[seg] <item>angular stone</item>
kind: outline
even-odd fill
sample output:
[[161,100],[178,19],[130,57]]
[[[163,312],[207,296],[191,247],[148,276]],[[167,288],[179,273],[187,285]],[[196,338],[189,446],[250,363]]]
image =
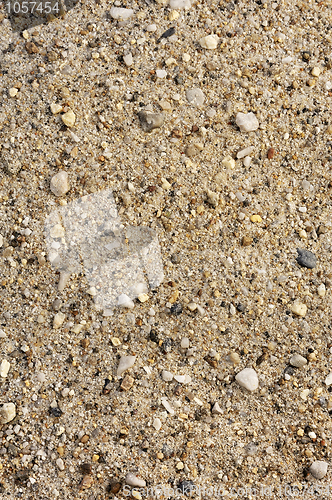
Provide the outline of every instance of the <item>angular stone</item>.
[[163,113],[153,113],[146,111],[142,111],[137,114],[139,115],[138,116],[140,121],[141,127],[145,132],[150,132],[154,129],[159,128],[161,127],[164,121],[164,117]]
[[242,132],[249,132],[257,130],[259,126],[259,123],[255,115],[251,112],[246,114],[244,113],[239,112],[236,116],[236,123]]
[[290,308],[293,313],[298,316],[304,317],[306,315],[307,311],[307,307],[305,304],[297,302],[297,303],[292,304]]
[[245,368],[245,369],[238,373],[235,377],[236,380],[240,386],[246,389],[251,392],[256,390],[258,387],[259,383],[257,374],[255,370],[251,368]]
[[317,261],[315,254],[310,251],[305,249],[297,248],[298,255],[296,259],[299,265],[307,268],[312,269],[316,267]]
[[129,19],[129,18],[133,16],[134,12],[134,10],[133,9],[129,9],[117,7],[112,7],[110,10],[110,14],[113,19],[120,20],[124,21]]
[[76,119],[76,117],[73,111],[71,110],[69,110],[69,111],[63,114],[61,118],[64,124],[68,127],[73,127],[75,123]]
[[125,480],[126,484],[131,486],[138,487],[145,487],[146,485],[146,484],[145,480],[142,479],[137,477],[137,476],[132,473],[128,473],[125,478]]
[[211,34],[201,38],[199,41],[201,47],[210,50],[217,49],[219,37],[216,35]]
[[16,409],[15,404],[10,402],[11,403],[4,403],[0,408],[0,424],[5,424],[11,421],[15,418],[16,414]]

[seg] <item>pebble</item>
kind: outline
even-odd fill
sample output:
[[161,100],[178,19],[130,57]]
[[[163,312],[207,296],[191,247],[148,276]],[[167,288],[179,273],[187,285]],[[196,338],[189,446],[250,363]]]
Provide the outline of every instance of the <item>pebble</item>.
[[306,315],[307,311],[307,307],[305,304],[297,302],[293,303],[290,308],[293,313],[298,316],[304,317]]
[[162,78],[166,78],[167,74],[167,71],[166,70],[158,69],[157,71],[156,69],[156,74],[157,78],[164,79]]
[[251,153],[254,149],[253,145],[248,147],[242,150],[237,153],[237,159],[240,159],[245,157]]
[[117,371],[117,376],[120,377],[121,377],[122,373],[128,369],[133,366],[136,360],[136,356],[123,356],[120,358],[119,365]]
[[193,302],[190,302],[187,306],[188,309],[193,312],[197,309],[197,304]]
[[189,338],[185,337],[184,336],[181,340],[181,348],[185,349],[189,348],[190,343]]
[[146,485],[146,481],[138,477],[134,474],[132,473],[128,473],[125,478],[125,482],[130,486],[137,487],[145,487]]
[[218,402],[217,402],[213,405],[212,409],[212,413],[222,414],[223,412],[223,411],[220,407]]
[[326,377],[325,382],[325,384],[328,386],[332,384],[332,372]]
[[153,421],[153,426],[157,432],[158,431],[161,429],[162,425],[161,420],[159,418],[155,418]]
[[68,192],[70,188],[68,178],[68,173],[62,170],[63,171],[60,171],[51,178],[50,187],[50,188],[54,195],[58,197],[62,196]]
[[254,113],[251,112],[246,114],[241,112],[238,112],[236,116],[236,123],[242,132],[249,132],[257,130],[259,126],[259,123]]
[[162,379],[165,381],[169,382],[173,380],[173,374],[170,372],[166,370],[163,370],[161,376],[162,374]]
[[59,458],[56,460],[56,464],[58,468],[62,471],[65,469],[64,463],[62,459],[60,458]]
[[129,296],[125,294],[121,294],[118,298],[117,302],[118,306],[125,308],[132,309],[134,308],[134,303],[130,298]]
[[317,259],[315,255],[315,254],[310,251],[305,249],[297,248],[298,255],[296,259],[300,266],[305,267],[311,269],[315,268],[317,263]]
[[50,107],[52,114],[57,114],[61,112],[63,108],[63,106],[55,103],[52,103],[50,106]]
[[255,223],[258,222],[258,223],[262,222],[262,219],[260,215],[256,214],[252,215],[250,218],[251,222]]
[[170,404],[166,399],[162,399],[162,401],[161,402],[165,409],[172,415],[175,413],[174,409],[172,408]]
[[0,233],[0,249],[3,245],[3,240],[4,242],[3,237]]
[[191,377],[188,375],[175,375],[174,378],[178,383],[185,384],[189,384],[191,381]]
[[199,41],[200,44],[202,48],[204,48],[210,50],[216,49],[218,45],[219,37],[216,35],[211,34],[201,38]]
[[138,115],[142,129],[146,132],[150,132],[154,129],[159,128],[161,127],[164,121],[164,117],[163,113],[153,113],[146,111],[142,111],[138,113]]
[[123,58],[124,62],[126,65],[128,67],[132,66],[133,62],[133,57],[131,53],[126,54]]
[[269,148],[267,154],[268,159],[272,159],[274,156],[275,152],[274,148]]
[[60,327],[63,324],[66,317],[65,313],[59,312],[54,316],[53,323],[53,328],[56,329]]
[[75,123],[76,119],[76,117],[73,111],[71,110],[67,111],[69,112],[64,113],[61,117],[62,120],[64,124],[68,127],[73,127]]
[[311,75],[315,77],[316,77],[320,76],[321,72],[320,68],[318,67],[313,67],[311,71]]
[[10,363],[5,359],[3,360],[2,361],[0,367],[0,375],[2,378],[6,378],[10,368]]
[[172,9],[189,9],[191,6],[191,0],[169,0],[169,7]]
[[296,353],[290,359],[290,364],[295,367],[300,368],[306,365],[307,363],[307,359],[302,356],[301,355]]
[[326,293],[326,289],[325,284],[321,283],[323,284],[320,284],[317,288],[317,292],[320,297],[324,297]]
[[192,88],[194,89],[188,89],[186,92],[186,96],[188,103],[197,107],[202,106],[204,102],[205,98],[204,94],[201,89],[197,88]]
[[256,390],[258,387],[259,383],[257,374],[255,370],[251,368],[245,368],[245,369],[238,373],[235,377],[236,380],[240,386],[246,389],[251,392]]
[[16,408],[14,403],[10,402],[11,403],[4,403],[0,408],[0,424],[5,424],[11,421],[15,418],[16,414]]
[[133,9],[129,9],[117,7],[112,7],[110,10],[110,14],[113,19],[125,21],[129,19],[133,16],[134,12],[134,10]]
[[313,462],[309,469],[309,471],[313,477],[317,479],[321,479],[326,475],[328,467],[328,463],[324,461],[316,461],[314,462]]
[[221,162],[223,166],[227,168],[234,169],[236,165],[236,163],[234,159],[229,155],[227,155]]

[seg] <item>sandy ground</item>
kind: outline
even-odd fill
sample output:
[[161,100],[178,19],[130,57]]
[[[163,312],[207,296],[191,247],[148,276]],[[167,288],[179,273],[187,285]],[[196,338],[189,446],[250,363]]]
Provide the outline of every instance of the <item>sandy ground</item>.
[[[331,204],[332,116],[331,3],[327,1],[181,1],[87,1],[80,2],[59,18],[21,31],[0,5],[0,319],[1,370],[0,483],[1,499],[152,498],[159,495],[146,489],[161,487],[160,498],[181,498],[177,487],[201,498],[285,498],[328,499],[332,473],[330,458],[332,399],[330,395],[332,343],[331,338]],[[118,265],[131,241],[128,227],[140,228],[148,239],[132,244],[129,262]],[[253,113],[259,124],[250,132],[240,130],[238,113]],[[150,264],[139,275],[133,254],[149,247]],[[165,275],[162,283],[155,277],[153,290],[138,286],[153,267]],[[247,390],[235,377],[247,367],[253,369]],[[313,265],[307,266],[296,249],[307,249]],[[124,305],[114,307],[126,281]],[[114,198],[106,203],[98,201],[107,192]],[[120,357],[128,369],[118,373]]]

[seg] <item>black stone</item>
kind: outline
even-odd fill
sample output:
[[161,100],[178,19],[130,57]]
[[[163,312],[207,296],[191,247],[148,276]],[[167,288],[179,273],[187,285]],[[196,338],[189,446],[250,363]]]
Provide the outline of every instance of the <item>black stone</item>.
[[159,339],[157,334],[155,330],[152,329],[149,335],[149,338],[152,342],[157,343],[159,342]]
[[62,414],[63,413],[61,409],[57,407],[55,408],[50,407],[49,410],[50,415],[57,418],[61,416]]
[[247,307],[243,304],[240,303],[236,305],[236,307],[237,311],[241,312],[245,312],[246,308]]
[[175,27],[171,27],[165,31],[159,38],[156,43],[158,44],[163,38],[167,38],[171,36],[175,33],[176,30]]
[[308,250],[304,249],[297,248],[298,256],[296,259],[299,265],[307,268],[312,269],[316,267],[317,261],[315,254]]
[[182,494],[188,495],[192,492],[195,491],[196,487],[194,483],[190,480],[184,480],[180,482],[179,481],[178,486],[179,490],[183,493]]
[[181,314],[183,310],[182,307],[181,303],[176,303],[171,306],[171,313],[175,315],[177,315]]

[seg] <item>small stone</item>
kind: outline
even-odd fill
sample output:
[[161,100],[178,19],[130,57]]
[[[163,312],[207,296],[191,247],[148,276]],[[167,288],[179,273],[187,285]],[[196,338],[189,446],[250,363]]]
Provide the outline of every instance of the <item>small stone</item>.
[[269,148],[267,154],[268,159],[272,159],[274,156],[275,152],[274,148]]
[[134,378],[128,375],[126,375],[126,376],[123,380],[120,386],[120,388],[124,391],[128,391],[134,384]]
[[63,106],[60,105],[55,103],[52,103],[50,106],[50,107],[52,114],[56,114],[60,113],[63,109]]
[[207,200],[207,201],[211,206],[215,207],[218,205],[219,199],[219,194],[212,191],[208,189],[206,192]]
[[150,132],[154,129],[159,128],[161,127],[164,121],[164,117],[163,113],[153,113],[146,111],[142,111],[138,113],[138,115],[142,129],[146,132]]
[[314,462],[313,462],[309,469],[310,474],[315,478],[317,479],[321,479],[326,475],[328,467],[328,463],[323,461],[316,461]]
[[243,163],[245,167],[249,167],[251,163],[252,159],[250,156],[246,156],[243,161]]
[[88,489],[91,488],[91,487],[93,483],[93,479],[91,475],[85,475],[82,480],[80,484],[80,490]]
[[130,298],[130,297],[125,294],[121,294],[118,298],[117,303],[118,306],[125,308],[133,309],[134,307],[134,303]]
[[332,372],[326,377],[325,382],[325,384],[328,386],[332,384]]
[[129,53],[123,57],[124,62],[128,68],[129,67],[132,66],[133,62],[133,57],[131,53]]
[[191,6],[191,0],[169,0],[169,5],[170,9],[189,9]]
[[299,354],[294,354],[290,359],[290,364],[295,367],[300,368],[306,365],[308,360]]
[[259,126],[259,123],[255,115],[251,112],[246,114],[244,113],[239,112],[236,116],[236,123],[242,132],[249,132],[257,130]]
[[166,70],[162,70],[158,69],[157,71],[156,69],[156,74],[157,78],[163,79],[161,78],[166,78],[167,74],[167,71]]
[[139,487],[145,487],[146,485],[146,481],[138,477],[132,473],[128,473],[125,478],[125,482],[130,486]]
[[172,408],[170,404],[166,399],[162,399],[162,401],[161,402],[165,409],[172,415],[175,413],[174,409]]
[[59,312],[54,316],[53,323],[53,328],[56,329],[60,327],[63,324],[66,317],[65,313]]
[[68,127],[73,127],[75,123],[76,119],[76,117],[73,111],[71,110],[67,111],[69,112],[64,113],[61,117],[62,120],[64,124]]
[[15,418],[16,414],[16,408],[14,403],[4,403],[0,408],[0,424],[5,424],[11,421]]
[[16,97],[16,96],[18,93],[18,89],[16,88],[10,88],[9,90],[9,94],[11,98]]
[[316,267],[317,261],[315,254],[308,250],[299,248],[297,249],[298,255],[296,259],[299,265],[307,268],[312,269]]
[[10,368],[10,363],[5,359],[3,360],[2,361],[0,367],[0,375],[2,378],[6,378]]
[[319,285],[317,289],[317,292],[320,297],[324,297],[326,293],[326,288],[324,284],[323,283]]
[[220,38],[216,35],[211,34],[201,38],[199,41],[201,47],[209,50],[213,50],[217,48],[219,39]]
[[39,52],[39,50],[35,43],[31,42],[27,42],[25,45],[26,51],[31,55]]
[[258,387],[259,383],[257,374],[255,370],[251,368],[245,368],[245,369],[238,373],[235,377],[236,380],[240,386],[246,389],[251,392],[256,390]]
[[4,240],[2,235],[0,233],[0,249],[3,245],[3,242]]
[[122,373],[133,366],[136,360],[136,356],[122,356],[120,359],[119,365],[117,371],[117,376],[120,377],[121,377]]
[[186,92],[186,97],[188,102],[192,105],[198,107],[203,105],[205,98],[204,94],[201,89],[197,88],[192,88],[194,89],[188,89]]
[[242,150],[240,150],[237,154],[237,159],[239,159],[243,158],[251,153],[254,149],[254,147],[252,146],[250,146]]
[[242,239],[242,246],[250,246],[253,242],[253,238],[251,237],[244,236]]
[[185,337],[184,336],[181,340],[181,348],[185,349],[189,348],[189,344],[190,344],[189,338]]
[[236,165],[236,163],[234,159],[229,155],[228,155],[221,162],[223,166],[227,168],[234,169]]
[[51,178],[50,187],[51,191],[58,197],[62,196],[68,192],[70,188],[68,178],[68,173],[64,171],[60,171]]
[[293,313],[298,316],[304,317],[306,315],[307,311],[307,307],[305,304],[297,302],[293,303],[290,308]]
[[64,463],[62,459],[60,458],[59,458],[56,460],[56,464],[58,468],[62,471],[65,469]]
[[125,21],[129,19],[133,16],[134,12],[134,10],[133,9],[129,9],[117,7],[112,7],[110,10],[110,14],[113,19]]
[[140,302],[143,303],[149,300],[149,295],[145,293],[142,293],[137,296],[139,297],[137,297]]
[[183,384],[187,384],[191,382],[191,377],[188,375],[175,375],[174,378],[177,382]]
[[240,362],[240,358],[239,354],[235,352],[231,352],[229,357],[231,362],[235,365],[239,364]]
[[217,402],[213,405],[212,409],[212,413],[222,414],[223,412],[223,411],[220,407],[218,402]]
[[153,421],[153,426],[157,432],[158,431],[161,429],[162,425],[161,420],[159,418],[155,418]]
[[255,223],[258,222],[258,223],[262,222],[262,219],[260,215],[255,214],[250,217],[251,222]]
[[311,71],[311,75],[315,77],[316,77],[320,76],[321,72],[320,68],[318,67],[313,67]]

